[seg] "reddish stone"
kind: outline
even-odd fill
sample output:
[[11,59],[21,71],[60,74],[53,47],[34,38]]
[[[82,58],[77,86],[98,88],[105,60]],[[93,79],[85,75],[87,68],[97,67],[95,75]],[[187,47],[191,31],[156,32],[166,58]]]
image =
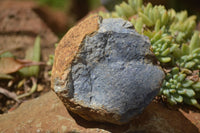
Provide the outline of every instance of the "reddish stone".
[[38,98],[28,101],[24,102],[20,107],[13,111],[6,114],[0,115],[0,131],[3,132],[47,132],[69,132],[76,131],[82,133],[107,133],[111,132],[116,133],[122,133],[124,132],[129,133],[133,132],[163,133],[198,133],[200,130],[194,125],[192,121],[190,121],[180,112],[176,110],[171,110],[166,107],[160,103],[152,103],[144,110],[145,111],[130,123],[125,125],[120,126],[111,124],[104,123],[90,122],[84,120],[77,116],[72,115],[68,112],[63,104],[53,92],[48,92],[48,93]]

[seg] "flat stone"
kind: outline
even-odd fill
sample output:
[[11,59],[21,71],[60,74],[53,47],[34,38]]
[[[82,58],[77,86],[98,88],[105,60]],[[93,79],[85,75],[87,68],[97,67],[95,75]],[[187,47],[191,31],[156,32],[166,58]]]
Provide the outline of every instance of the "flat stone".
[[133,119],[130,123],[123,125],[116,125],[107,123],[91,122],[84,120],[77,116],[72,116],[66,109],[66,108],[56,95],[51,91],[37,98],[27,101],[23,103],[15,110],[11,112],[0,115],[0,131],[3,133],[10,133],[17,132],[21,133],[28,132],[34,133],[39,132],[43,133],[50,132],[70,133],[74,132],[81,133],[164,133],[200,133],[200,126],[195,119],[198,114],[192,115],[194,117],[189,116],[196,121],[189,121],[182,113],[177,110],[173,110],[168,108],[161,103],[157,103],[151,102],[144,110],[142,114]]
[[[88,33],[86,28],[85,31],[81,31],[84,35],[79,42],[75,43],[71,41],[70,43],[66,41],[71,39],[71,37],[80,38],[80,34],[74,29],[78,29],[85,25],[91,18],[87,19],[70,31],[64,37],[66,40],[61,40],[61,41],[56,50],[55,59],[55,64],[53,69],[52,82],[54,90],[58,95],[69,110],[77,114],[87,120],[91,120],[103,122],[108,122],[118,124],[123,124],[129,122],[135,116],[141,113],[143,109],[147,106],[158,93],[165,75],[163,71],[159,66],[155,64],[156,60],[155,57],[150,49],[150,43],[148,38],[137,33],[133,28],[132,24],[129,22],[119,18],[115,19],[103,19],[93,16],[92,20],[96,17],[95,21],[90,21],[94,24],[98,25],[98,28],[94,27],[94,30]],[[70,56],[63,52],[62,57],[60,53],[63,49],[67,49],[66,52],[71,51],[75,53]],[[64,61],[67,64],[60,70],[59,64],[63,64]],[[75,49],[71,48],[73,44],[75,44]],[[62,75],[57,74],[58,70]],[[67,43],[68,46],[62,46]]]

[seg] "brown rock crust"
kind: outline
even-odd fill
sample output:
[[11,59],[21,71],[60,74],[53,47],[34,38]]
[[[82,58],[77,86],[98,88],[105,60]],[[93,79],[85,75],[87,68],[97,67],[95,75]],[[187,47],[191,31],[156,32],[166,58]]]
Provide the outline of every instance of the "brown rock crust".
[[[97,15],[92,15],[87,18],[74,27],[69,30],[62,39],[56,49],[55,54],[55,59],[52,71],[52,82],[51,86],[53,89],[54,85],[54,79],[58,78],[62,80],[65,80],[67,75],[68,75],[71,62],[72,62],[79,50],[81,43],[86,35],[91,34],[97,30],[99,25],[98,22],[100,19],[101,18]],[[64,86],[64,83],[63,84]]]

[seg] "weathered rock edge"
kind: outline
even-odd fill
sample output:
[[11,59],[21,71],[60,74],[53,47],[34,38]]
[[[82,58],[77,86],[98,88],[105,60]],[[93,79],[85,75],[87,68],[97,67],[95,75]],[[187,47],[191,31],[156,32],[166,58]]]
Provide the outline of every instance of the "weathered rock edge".
[[[156,77],[158,81],[153,81],[147,84],[156,84],[150,87],[151,91],[149,90],[144,90],[144,94],[141,99],[141,92],[139,96],[138,95],[139,100],[135,99],[138,105],[133,105],[124,110],[124,105],[120,106],[117,108],[111,104],[109,104],[105,107],[101,105],[101,97],[97,104],[93,104],[95,107],[89,105],[86,99],[87,95],[79,94],[75,95],[73,91],[75,90],[73,86],[72,88],[69,87],[74,85],[73,67],[79,63],[80,64],[78,60],[81,58],[81,53],[86,51],[83,51],[83,45],[87,39],[87,37],[91,37],[95,36],[97,32],[104,32],[107,28],[113,30],[119,30],[117,29],[112,29],[112,27],[104,27],[105,29],[100,29],[99,25],[102,23],[102,19],[98,15],[93,15],[83,21],[69,31],[63,38],[60,42],[56,50],[52,76],[52,87],[68,109],[75,113],[80,115],[82,117],[87,120],[92,120],[104,122],[109,122],[117,124],[123,124],[129,122],[132,118],[134,116],[142,112],[143,108],[147,106],[153,98],[158,92],[165,74],[163,72],[158,66],[152,64],[155,58],[150,50],[144,51],[146,49],[144,48],[139,52],[143,52],[142,54],[138,52],[139,56],[141,54],[142,58],[145,56],[149,56],[141,61],[144,61],[142,65],[146,65],[142,69],[150,69],[157,74],[152,73],[147,75],[152,75]],[[122,26],[128,29],[132,26],[128,23]],[[137,60],[140,60],[140,58],[136,53]],[[130,97],[128,103],[126,104],[130,105]],[[145,88],[147,86],[141,85]],[[140,47],[146,47],[145,45]],[[80,89],[83,86],[79,86]],[[142,81],[138,83],[143,83]],[[84,98],[79,98],[82,96]],[[108,103],[109,101],[103,103]],[[151,64],[149,67],[148,64]],[[136,61],[136,65],[138,65]],[[137,96],[137,92],[135,95]],[[147,65],[144,64],[147,63]],[[124,90],[127,91],[127,89]]]

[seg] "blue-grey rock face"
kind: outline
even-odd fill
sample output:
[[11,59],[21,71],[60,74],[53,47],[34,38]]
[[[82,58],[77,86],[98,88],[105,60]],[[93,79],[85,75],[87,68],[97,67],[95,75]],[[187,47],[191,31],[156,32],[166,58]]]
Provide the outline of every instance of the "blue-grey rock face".
[[[158,93],[164,77],[164,73],[160,67],[152,63],[156,59],[150,50],[150,43],[148,38],[139,34],[132,28],[132,24],[121,19],[104,19],[100,24],[99,30],[94,34],[86,36],[82,44],[81,50],[79,52],[71,65],[71,70],[66,87],[68,91],[66,98],[73,99],[73,102],[77,104],[82,108],[88,108],[88,111],[81,112],[80,108],[80,116],[90,120],[105,121],[120,124],[130,121],[133,117],[141,112],[152,100]],[[104,119],[101,113],[102,109],[104,113],[106,112],[113,115],[111,119],[106,118]],[[93,116],[90,117],[90,109],[97,110],[97,117]]]

